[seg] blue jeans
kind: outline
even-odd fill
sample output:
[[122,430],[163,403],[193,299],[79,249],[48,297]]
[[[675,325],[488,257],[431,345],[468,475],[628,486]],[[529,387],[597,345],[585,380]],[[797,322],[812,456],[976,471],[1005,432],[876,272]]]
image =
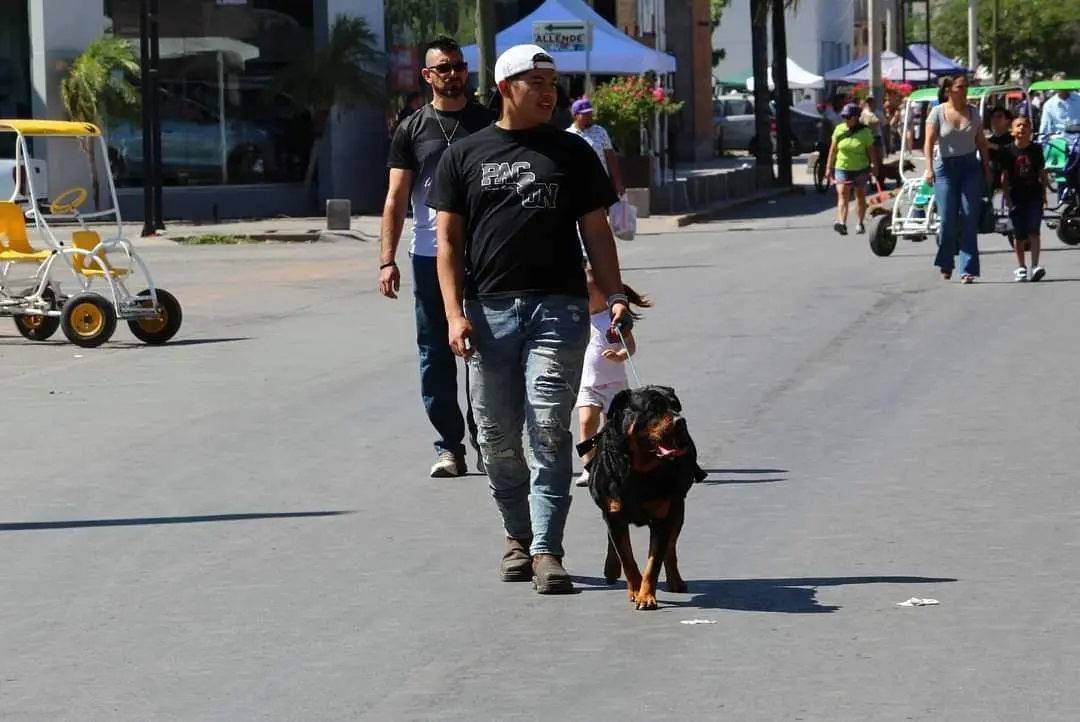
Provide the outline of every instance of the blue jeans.
[[935,181],[934,188],[935,202],[939,219],[938,247],[934,264],[944,272],[951,272],[954,267],[954,256],[956,240],[959,236],[959,270],[962,275],[969,274],[976,277],[980,275],[978,240],[978,224],[984,190],[984,181],[982,167],[976,154],[943,158],[939,157],[935,164]]
[[[579,385],[590,326],[587,299],[567,296],[530,296],[498,300],[466,301],[465,313],[474,325],[473,345],[476,353],[468,360],[472,379],[471,399],[478,425],[480,450],[488,473],[491,493],[501,514],[507,536],[519,540],[532,539],[530,553],[563,556],[562,539],[571,500],[570,492],[574,447],[570,421]],[[523,425],[529,436],[528,458],[523,448]]]
[[[467,412],[464,419],[459,405],[457,380],[458,370],[457,360],[449,346],[449,332],[437,272],[435,257],[413,255],[411,259],[412,264],[417,343],[419,352],[421,393],[427,417],[439,436],[434,445],[437,454],[448,452],[463,455],[465,451],[464,441],[466,421],[475,446],[476,426],[471,407],[467,405]],[[465,382],[467,399],[469,392],[468,369],[466,368]]]

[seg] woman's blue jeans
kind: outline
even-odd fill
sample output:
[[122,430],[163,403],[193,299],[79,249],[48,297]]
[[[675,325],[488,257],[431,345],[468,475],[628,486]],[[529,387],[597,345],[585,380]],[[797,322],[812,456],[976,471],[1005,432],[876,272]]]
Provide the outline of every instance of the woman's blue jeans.
[[954,268],[954,256],[956,240],[959,236],[959,272],[963,275],[980,276],[978,240],[978,226],[984,189],[982,166],[976,154],[944,158],[940,156],[935,163],[935,182],[934,186],[935,202],[939,221],[938,248],[934,264],[944,272],[951,272]]

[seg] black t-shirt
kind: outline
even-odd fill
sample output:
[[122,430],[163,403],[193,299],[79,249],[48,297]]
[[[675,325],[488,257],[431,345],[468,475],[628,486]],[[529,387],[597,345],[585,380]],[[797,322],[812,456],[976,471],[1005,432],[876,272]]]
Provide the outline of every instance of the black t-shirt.
[[618,200],[611,182],[591,146],[579,136],[546,124],[527,130],[509,131],[493,125],[454,145],[444,154],[426,203],[433,209],[463,215],[465,224],[467,284],[465,298],[486,299],[529,294],[587,296],[582,253],[577,227],[578,220],[592,211],[608,208]]
[[436,111],[429,103],[423,106],[405,119],[397,128],[391,142],[387,163],[388,168],[407,170],[413,172],[411,198],[414,220],[414,239],[409,252],[419,255],[435,256],[435,214],[426,204],[427,194],[432,184],[439,161],[448,146],[448,136],[452,146],[471,134],[488,126],[495,120],[494,114],[487,108],[476,103],[469,103],[463,110],[454,112]]
[[1003,166],[1008,179],[1011,200],[1015,203],[1029,201],[1042,200],[1044,196],[1042,185],[1042,175],[1044,168],[1044,161],[1042,147],[1037,143],[1032,142],[1022,149],[1015,145],[1006,146],[1003,152]]

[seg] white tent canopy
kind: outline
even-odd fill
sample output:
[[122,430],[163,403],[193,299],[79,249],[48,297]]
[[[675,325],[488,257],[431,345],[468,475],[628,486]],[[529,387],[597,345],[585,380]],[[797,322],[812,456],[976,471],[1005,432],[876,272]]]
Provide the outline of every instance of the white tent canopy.
[[[533,43],[533,22],[552,23],[574,21],[589,21],[593,29],[593,47],[589,57],[589,70],[594,75],[635,75],[647,72],[674,73],[676,65],[674,57],[639,43],[612,25],[582,0],[546,0],[536,11],[496,35],[496,53],[500,54],[515,45]],[[586,68],[585,52],[551,52],[560,74],[583,74]],[[479,68],[479,48],[474,44],[462,48],[464,58],[471,68]]]
[[[789,89],[824,89],[824,77],[808,72],[790,58],[786,60]],[[768,85],[770,90],[774,89],[773,71],[771,64],[768,68]],[[746,80],[746,86],[749,91],[754,91],[754,80],[752,76]]]

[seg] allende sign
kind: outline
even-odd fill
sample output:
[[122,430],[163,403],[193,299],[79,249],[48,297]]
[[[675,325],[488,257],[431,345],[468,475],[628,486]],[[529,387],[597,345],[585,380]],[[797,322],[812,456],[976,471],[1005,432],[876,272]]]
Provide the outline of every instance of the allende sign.
[[592,50],[592,24],[585,21],[568,21],[564,22],[542,21],[535,21],[533,25],[533,43],[543,48],[549,52],[588,52]]

